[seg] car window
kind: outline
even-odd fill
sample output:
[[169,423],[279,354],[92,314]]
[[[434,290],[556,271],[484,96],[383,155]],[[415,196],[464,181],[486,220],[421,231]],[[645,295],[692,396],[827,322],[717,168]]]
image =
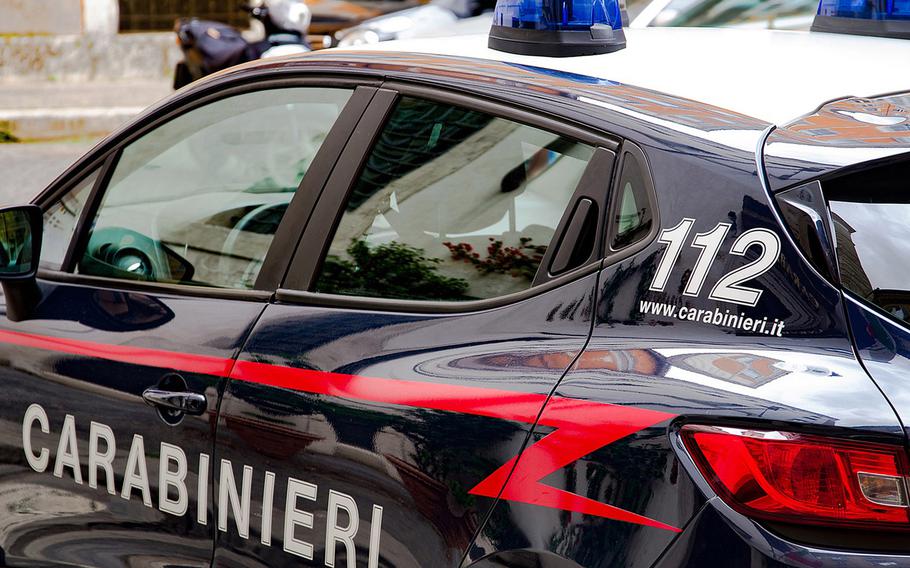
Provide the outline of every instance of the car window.
[[314,288],[317,292],[400,299],[461,301],[493,298],[529,288],[593,151],[592,147],[546,131],[470,109],[405,96],[400,100],[380,135],[350,195]]
[[824,189],[835,231],[837,260],[842,285],[856,296],[901,321],[910,323],[910,265],[905,261],[910,251],[910,190],[910,167],[902,165],[859,174],[825,184]]
[[352,92],[346,89],[316,88],[286,88],[243,94],[223,99],[181,115],[125,147],[116,166],[91,229],[90,238],[78,266],[79,273],[107,277],[243,289],[252,287],[276,230],[302,178]]
[[651,199],[643,164],[632,154],[627,152],[624,156],[622,169],[618,186],[618,193],[614,198],[612,226],[613,234],[611,245],[613,251],[619,250],[643,239],[650,233],[652,226],[653,205]]
[[60,270],[73,235],[79,217],[98,176],[98,169],[87,176],[64,196],[45,211],[43,221],[43,231],[40,262],[40,267],[55,270]]

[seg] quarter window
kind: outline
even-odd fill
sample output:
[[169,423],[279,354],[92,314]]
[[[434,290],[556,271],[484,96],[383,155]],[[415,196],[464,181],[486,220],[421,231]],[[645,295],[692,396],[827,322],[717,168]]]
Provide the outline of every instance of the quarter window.
[[74,234],[75,227],[99,174],[96,170],[84,179],[44,213],[42,244],[40,262],[40,267],[56,270],[61,268],[67,250]]
[[252,288],[277,228],[301,180],[352,92],[345,89],[315,88],[287,88],[243,94],[220,100],[189,112],[161,126],[123,149],[91,229],[88,243],[77,269],[82,274],[138,280],[235,288]]
[[401,99],[380,135],[348,199],[314,288],[317,292],[397,299],[462,301],[492,298],[529,288],[554,237],[555,230],[592,155],[594,148],[543,130],[462,107],[407,97]]

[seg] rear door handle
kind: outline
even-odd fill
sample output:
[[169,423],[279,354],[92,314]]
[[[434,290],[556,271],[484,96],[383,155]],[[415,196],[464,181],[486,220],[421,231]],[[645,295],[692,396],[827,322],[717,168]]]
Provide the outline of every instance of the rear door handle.
[[165,390],[154,388],[149,388],[143,392],[142,397],[148,404],[159,407],[192,415],[203,415],[207,409],[207,398],[202,394],[190,392],[178,392]]

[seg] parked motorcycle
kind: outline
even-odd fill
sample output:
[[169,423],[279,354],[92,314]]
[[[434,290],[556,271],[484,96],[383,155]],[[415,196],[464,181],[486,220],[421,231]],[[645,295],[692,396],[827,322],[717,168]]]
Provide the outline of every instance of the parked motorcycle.
[[249,11],[251,18],[260,22],[264,28],[264,39],[257,41],[248,41],[238,29],[226,24],[194,18],[180,18],[175,25],[175,31],[185,59],[177,64],[175,71],[174,88],[178,89],[202,77],[234,65],[262,58],[282,56],[310,51],[311,47],[306,38],[311,18],[310,8],[301,0],[260,0],[243,6]]

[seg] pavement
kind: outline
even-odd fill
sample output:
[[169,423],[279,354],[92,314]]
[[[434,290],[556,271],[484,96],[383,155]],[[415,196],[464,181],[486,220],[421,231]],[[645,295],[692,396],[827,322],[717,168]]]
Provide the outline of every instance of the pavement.
[[78,83],[32,82],[0,82],[0,129],[23,141],[42,141],[104,135],[131,118],[148,106],[172,92],[170,78],[156,79],[140,79],[120,81],[94,81]]
[[0,133],[5,132],[22,141],[17,143],[0,143],[0,204],[21,203],[31,199],[83,154],[106,135],[153,103],[172,93],[170,78],[146,79],[75,82],[32,81],[21,82],[0,81]]
[[94,145],[95,140],[81,140],[45,143],[0,144],[0,205],[7,205],[27,203],[84,153]]

